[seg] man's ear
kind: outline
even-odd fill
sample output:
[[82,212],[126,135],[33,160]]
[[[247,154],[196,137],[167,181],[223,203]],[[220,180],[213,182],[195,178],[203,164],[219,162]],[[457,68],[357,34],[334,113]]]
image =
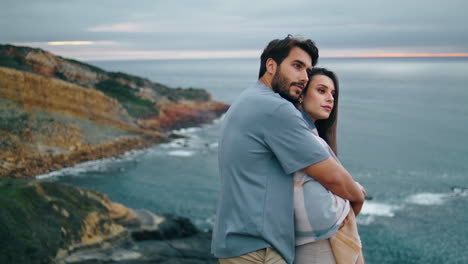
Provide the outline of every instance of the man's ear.
[[268,58],[266,62],[266,70],[269,74],[274,75],[276,73],[277,67],[278,66],[276,62],[272,58]]

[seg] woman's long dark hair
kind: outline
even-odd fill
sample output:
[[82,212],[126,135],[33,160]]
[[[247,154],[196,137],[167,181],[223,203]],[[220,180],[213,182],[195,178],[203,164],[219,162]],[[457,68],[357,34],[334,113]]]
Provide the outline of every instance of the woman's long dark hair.
[[[309,80],[309,84],[315,75],[323,75],[329,77],[333,81],[335,88],[334,101],[334,105],[328,119],[318,120],[315,123],[320,137],[322,137],[328,144],[337,156],[337,129],[338,109],[339,89],[339,85],[338,80],[334,72],[328,70],[324,68],[313,68],[310,73]],[[307,85],[303,92],[305,94],[307,91],[309,85]]]

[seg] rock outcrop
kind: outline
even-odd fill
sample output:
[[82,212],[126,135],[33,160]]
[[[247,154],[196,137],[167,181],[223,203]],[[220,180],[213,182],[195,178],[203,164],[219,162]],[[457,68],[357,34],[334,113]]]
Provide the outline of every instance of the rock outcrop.
[[0,186],[0,221],[3,225],[0,229],[0,263],[126,263],[130,260],[134,263],[143,263],[147,261],[174,261],[178,263],[208,263],[214,261],[209,252],[210,234],[198,231],[188,219],[169,215],[157,215],[145,210],[136,211],[109,200],[107,196],[93,191],[89,191],[68,185],[47,181],[7,179],[0,179]]

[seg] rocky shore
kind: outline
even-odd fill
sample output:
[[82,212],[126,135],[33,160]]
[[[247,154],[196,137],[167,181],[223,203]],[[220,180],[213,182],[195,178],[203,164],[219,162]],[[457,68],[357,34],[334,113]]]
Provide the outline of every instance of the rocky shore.
[[[185,128],[211,122],[227,110],[227,106],[222,104],[214,104],[212,108],[208,110],[204,109],[194,109],[186,106],[171,108],[164,109],[165,113],[161,118],[150,119],[142,121],[148,130],[143,130],[140,134],[126,135],[116,137],[98,144],[81,144],[68,147],[68,151],[56,154],[54,153],[37,153],[25,151],[0,151],[0,177],[23,178],[28,178],[43,174],[52,171],[73,166],[77,164],[89,161],[118,156],[128,151],[146,148],[156,144],[167,142],[180,136],[170,131],[176,129]],[[162,132],[157,132],[157,129],[149,130],[152,127],[156,127]],[[171,119],[174,115],[177,117]]]
[[7,179],[0,179],[0,205],[0,219],[2,223],[0,230],[0,263],[147,263],[214,263],[215,261],[209,252],[210,240],[210,233],[199,231],[188,219],[170,215],[157,215],[146,210],[134,210],[109,200],[104,194],[50,181]]

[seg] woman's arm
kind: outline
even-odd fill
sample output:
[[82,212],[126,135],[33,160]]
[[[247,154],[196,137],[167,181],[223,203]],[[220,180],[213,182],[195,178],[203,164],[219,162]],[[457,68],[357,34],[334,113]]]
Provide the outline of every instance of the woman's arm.
[[306,173],[314,178],[326,188],[335,194],[343,198],[348,200],[352,203],[357,203],[356,205],[359,213],[361,207],[363,206],[357,204],[363,203],[365,195],[360,185],[361,184],[356,183],[346,169],[333,158],[331,156],[330,158],[312,165],[304,169]]

